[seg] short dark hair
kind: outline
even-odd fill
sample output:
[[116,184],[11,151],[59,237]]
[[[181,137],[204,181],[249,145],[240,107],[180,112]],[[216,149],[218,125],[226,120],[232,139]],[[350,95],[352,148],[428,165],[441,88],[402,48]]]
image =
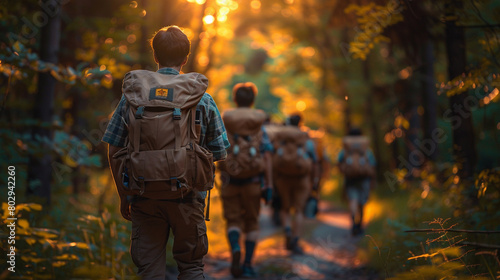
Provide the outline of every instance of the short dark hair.
[[166,67],[176,66],[180,66],[186,59],[190,52],[190,42],[186,34],[178,27],[173,25],[171,26],[163,27],[155,33],[152,39],[150,40],[151,46],[153,50],[153,54],[160,65]]
[[238,107],[249,107],[253,104],[255,99],[255,95],[257,94],[257,89],[256,85],[250,82],[246,82],[248,83],[240,83],[236,84],[233,88],[233,99],[235,103],[236,103]]
[[353,127],[349,129],[348,135],[351,136],[361,136],[362,134],[362,130],[360,128],[356,127]]
[[297,113],[298,114],[293,114],[288,117],[286,123],[287,121],[287,124],[295,126],[299,126],[300,123],[302,119],[301,115]]

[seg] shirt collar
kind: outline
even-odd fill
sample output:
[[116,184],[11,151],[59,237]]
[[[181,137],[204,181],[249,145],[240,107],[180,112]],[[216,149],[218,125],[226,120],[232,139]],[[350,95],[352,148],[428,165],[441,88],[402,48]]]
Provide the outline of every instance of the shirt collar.
[[158,73],[170,75],[177,75],[181,74],[175,69],[167,67],[163,67],[165,68],[162,68],[156,71],[158,72]]

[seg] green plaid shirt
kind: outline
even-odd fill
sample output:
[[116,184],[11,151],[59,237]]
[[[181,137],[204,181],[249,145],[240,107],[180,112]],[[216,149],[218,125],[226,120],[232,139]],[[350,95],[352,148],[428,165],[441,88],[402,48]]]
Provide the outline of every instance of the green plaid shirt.
[[[201,111],[201,127],[200,144],[209,150],[213,153],[214,161],[222,160],[226,158],[227,154],[226,149],[230,147],[226,132],[220,113],[214,100],[208,93],[205,93],[196,108]],[[125,98],[123,95],[112,116],[102,139],[102,141],[117,147],[124,147],[128,136],[127,124],[128,120],[126,112],[127,110],[127,103]],[[177,75],[180,73],[176,70],[171,68],[161,68],[157,72],[168,75]]]

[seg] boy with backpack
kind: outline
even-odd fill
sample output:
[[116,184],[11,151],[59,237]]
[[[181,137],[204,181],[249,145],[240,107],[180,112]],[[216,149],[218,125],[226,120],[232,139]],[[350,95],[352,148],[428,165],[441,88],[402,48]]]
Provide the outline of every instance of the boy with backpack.
[[158,65],[159,71],[134,70],[126,74],[122,86],[123,95],[109,123],[102,141],[109,143],[109,160],[112,173],[120,199],[120,210],[123,217],[132,221],[131,246],[130,251],[134,263],[138,268],[138,275],[145,279],[166,279],[166,246],[171,228],[174,236],[173,255],[177,263],[179,272],[178,279],[204,279],[202,260],[208,249],[204,211],[206,192],[213,188],[214,162],[226,158],[226,150],[229,146],[225,129],[217,107],[211,96],[205,92],[209,82],[206,77],[198,73],[180,74],[181,67],[186,63],[190,48],[189,40],[182,30],[176,26],[160,28],[151,41],[154,59]]
[[344,177],[344,190],[348,200],[350,213],[352,218],[352,235],[356,236],[363,233],[362,224],[364,206],[368,199],[370,190],[375,182],[375,167],[376,163],[375,158],[372,152],[369,148],[369,139],[363,135],[360,129],[356,128],[352,128],[349,132],[348,136],[344,137],[343,142],[343,147],[338,156],[339,168]]
[[[296,254],[304,253],[298,243],[303,221],[305,204],[311,191],[311,181],[317,181],[316,167],[317,157],[313,141],[309,137],[307,132],[302,131],[299,127],[301,116],[297,114],[289,117],[285,125],[276,130],[273,142],[275,150],[273,157],[273,168],[276,174],[275,183],[281,202],[280,216],[284,229],[286,242],[285,243],[286,249],[291,251]],[[292,208],[294,212],[293,218],[291,212]]]
[[[255,278],[257,275],[252,266],[252,260],[258,238],[260,203],[261,195],[266,201],[270,201],[272,190],[272,176],[271,153],[273,148],[262,125],[268,116],[262,110],[251,109],[258,89],[252,82],[236,84],[233,89],[233,100],[236,104],[237,108],[223,112],[223,120],[228,133],[228,138],[231,144],[227,159],[219,164],[223,184],[220,191],[223,204],[223,211],[227,226],[227,235],[231,250],[232,259],[231,268],[231,274],[235,277]],[[245,236],[245,254],[243,266],[240,267],[241,250],[240,245],[240,236],[243,232]]]

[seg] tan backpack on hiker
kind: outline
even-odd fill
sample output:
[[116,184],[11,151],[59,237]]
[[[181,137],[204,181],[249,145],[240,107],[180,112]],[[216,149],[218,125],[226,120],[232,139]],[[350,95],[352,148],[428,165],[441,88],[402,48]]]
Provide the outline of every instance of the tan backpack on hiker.
[[309,138],[307,133],[294,126],[273,126],[273,140],[275,151],[273,158],[273,167],[276,172],[283,175],[294,176],[305,176],[311,173],[313,162],[307,153],[306,148],[306,143]]
[[371,177],[375,175],[375,168],[370,163],[367,154],[369,147],[369,138],[362,136],[347,136],[343,138],[344,160],[339,163],[339,169],[346,177],[351,178],[356,178]]
[[264,159],[260,152],[260,145],[263,133],[261,127],[266,118],[266,114],[263,111],[249,108],[238,108],[226,111],[222,116],[228,135],[228,137],[231,147],[228,151],[228,156],[225,161],[219,163],[218,168],[226,172],[232,177],[242,179],[250,178],[258,175],[264,172],[265,166]]
[[122,91],[127,101],[128,127],[128,142],[126,147],[116,153],[111,165],[115,181],[128,195],[137,195],[157,199],[178,199],[191,190],[205,191],[213,188],[214,169],[213,156],[211,152],[198,144],[201,128],[200,111],[196,111],[196,106],[203,96],[208,85],[207,77],[197,73],[174,75],[167,75],[155,72],[143,70],[136,70],[128,73],[124,78]]

